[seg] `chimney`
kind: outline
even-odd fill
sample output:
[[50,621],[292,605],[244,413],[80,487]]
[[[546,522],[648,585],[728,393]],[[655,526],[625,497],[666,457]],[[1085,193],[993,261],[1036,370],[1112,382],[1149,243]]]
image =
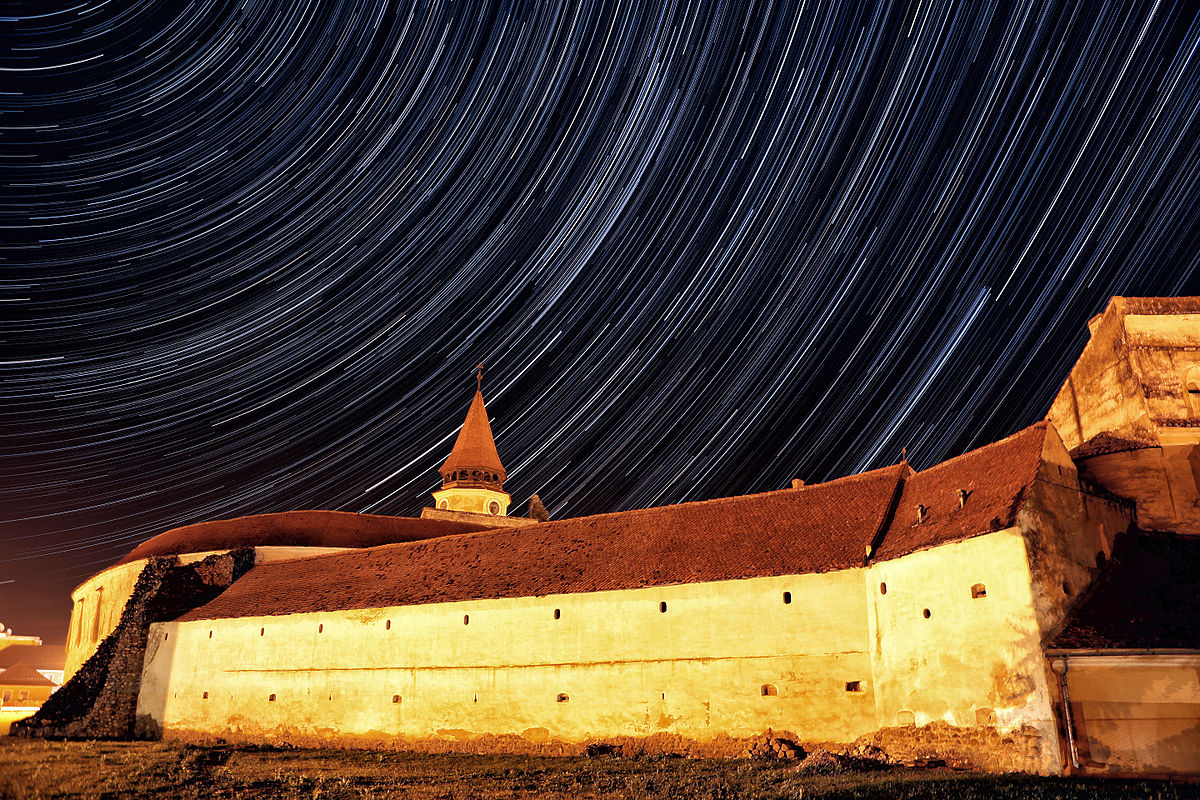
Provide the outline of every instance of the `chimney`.
[[804,480],[798,478],[792,480],[792,489],[800,489],[806,485]]
[[1103,318],[1104,314],[1100,313],[1089,319],[1087,324],[1090,336],[1094,336]]

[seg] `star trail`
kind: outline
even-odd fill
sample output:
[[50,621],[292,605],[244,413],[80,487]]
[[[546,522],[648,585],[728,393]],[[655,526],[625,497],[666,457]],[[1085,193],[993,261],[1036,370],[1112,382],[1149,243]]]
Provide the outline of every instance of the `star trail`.
[[19,632],[64,639],[70,588],[156,532],[205,519],[309,507],[414,515],[429,497],[472,395],[475,363],[485,362],[484,390],[517,514],[534,491],[558,517],[766,490],[895,463],[903,446],[919,468],[1004,436],[1041,418],[1108,296],[1200,293],[1200,17],[1195,3],[1109,4],[674,2],[483,4],[473,2],[123,3],[19,3],[0,17],[0,406],[3,480],[0,618]]

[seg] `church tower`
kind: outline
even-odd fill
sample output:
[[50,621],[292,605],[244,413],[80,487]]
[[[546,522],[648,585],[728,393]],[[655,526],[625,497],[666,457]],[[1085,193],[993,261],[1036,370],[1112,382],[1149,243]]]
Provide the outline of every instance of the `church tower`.
[[482,369],[481,364],[477,376],[477,389],[451,453],[440,469],[443,480],[443,487],[433,493],[436,509],[505,516],[512,498],[502,489],[506,474],[498,455],[481,391]]

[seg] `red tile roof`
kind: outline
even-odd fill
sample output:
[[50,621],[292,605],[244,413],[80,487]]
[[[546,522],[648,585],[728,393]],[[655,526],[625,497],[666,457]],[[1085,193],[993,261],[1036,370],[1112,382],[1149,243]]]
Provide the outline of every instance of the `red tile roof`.
[[1153,443],[1129,438],[1110,432],[1101,432],[1071,450],[1070,454],[1073,459],[1077,460],[1099,455],[1138,450],[1158,446]]
[[1200,649],[1200,536],[1181,534],[1135,532],[1118,537],[1110,563],[1079,601],[1057,633],[1051,635],[1046,644],[1048,650]]
[[170,530],[142,543],[118,563],[126,563],[156,555],[170,555],[231,549],[248,546],[345,547],[368,547],[392,543],[419,540],[487,529],[485,525],[456,521],[371,515],[332,511],[295,511],[258,515],[194,524]]
[[56,686],[54,682],[44,676],[31,666],[23,662],[19,662],[15,665],[0,672],[0,686]]
[[[1017,512],[1023,504],[1039,468],[1048,423],[1041,422],[1004,439],[942,463],[907,478],[895,513],[875,555],[877,560],[887,560],[921,549],[1013,526]],[[918,523],[917,504],[924,507],[923,519]],[[960,509],[960,488],[968,493]]]
[[183,620],[294,613],[349,608],[383,607],[475,599],[584,592],[834,570],[863,565],[865,547],[883,522],[902,469],[896,466],[804,488],[549,522],[515,530],[498,530],[258,566],[212,602],[183,616]]
[[442,475],[460,469],[479,469],[498,473],[502,483],[506,476],[497,451],[481,391],[477,390],[451,453],[440,469]]
[[0,650],[0,669],[6,669],[23,662],[31,666],[35,669],[56,670],[63,670],[65,661],[65,645],[58,644],[52,645],[45,644],[33,646],[11,646]]
[[[1046,427],[1043,422],[1018,434],[915,475],[903,464],[803,488],[549,522],[515,530],[493,530],[257,566],[212,602],[185,615],[183,620],[270,615],[622,589],[767,576],[823,572],[863,566],[868,545],[877,544],[876,559],[894,558],[917,549],[1010,526],[1037,473]],[[907,504],[926,504],[929,514],[919,526]],[[963,509],[958,509],[957,487],[972,491]]]

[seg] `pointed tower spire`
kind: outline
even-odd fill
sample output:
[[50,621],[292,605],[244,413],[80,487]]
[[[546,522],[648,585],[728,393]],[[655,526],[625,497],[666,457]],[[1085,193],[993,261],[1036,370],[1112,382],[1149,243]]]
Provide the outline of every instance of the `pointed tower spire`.
[[506,473],[498,455],[482,394],[482,363],[477,368],[477,389],[450,455],[439,470],[443,479],[443,487],[433,494],[438,509],[500,515],[505,515],[512,498],[502,489]]

